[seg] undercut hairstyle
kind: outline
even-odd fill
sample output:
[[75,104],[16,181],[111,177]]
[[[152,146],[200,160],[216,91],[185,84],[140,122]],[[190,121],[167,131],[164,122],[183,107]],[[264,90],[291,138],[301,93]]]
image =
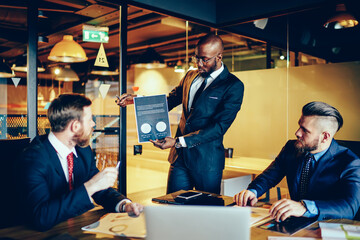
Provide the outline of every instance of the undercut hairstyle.
[[53,100],[48,109],[47,114],[51,127],[51,132],[60,132],[64,131],[67,126],[71,121],[75,120],[82,121],[83,113],[83,108],[91,105],[91,100],[83,95],[79,94],[71,93],[73,94],[60,94],[57,98]]
[[219,44],[219,45],[221,49],[221,53],[222,53],[224,49],[224,45],[223,41],[219,36],[214,34],[215,33],[208,33],[208,34],[200,38],[197,44],[197,46],[198,46],[210,43],[213,44]]
[[335,108],[328,104],[327,103],[314,101],[307,104],[302,108],[302,115],[305,116],[319,116],[333,118],[337,123],[337,132],[343,125],[343,119],[339,111]]

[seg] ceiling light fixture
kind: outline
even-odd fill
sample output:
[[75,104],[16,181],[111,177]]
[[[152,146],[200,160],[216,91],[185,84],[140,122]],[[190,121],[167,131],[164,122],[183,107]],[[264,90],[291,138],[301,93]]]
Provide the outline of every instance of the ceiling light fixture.
[[183,64],[181,60],[179,59],[177,62],[175,67],[174,68],[174,72],[181,73],[185,72],[185,69],[183,68]]
[[192,62],[190,62],[189,66],[189,70],[197,70],[198,68],[196,64]]
[[345,4],[338,4],[336,7],[336,14],[327,21],[324,25],[325,28],[332,29],[340,29],[354,27],[359,24],[355,17],[346,10]]
[[70,68],[70,65],[65,65],[63,69],[60,69],[56,68],[54,72],[55,72],[55,80],[67,82],[75,81],[79,81],[79,78],[75,71]]
[[148,48],[143,55],[142,53],[135,62],[135,67],[140,68],[152,69],[159,68],[165,68],[166,66],[163,57],[152,48]]
[[94,66],[90,73],[94,75],[112,76],[119,75],[119,70],[118,68],[114,69],[110,69],[110,67],[108,68],[104,67]]
[[111,57],[108,58],[108,63],[109,67],[95,66],[92,67],[90,74],[95,75],[110,76],[114,76],[119,75],[119,68],[116,62],[115,58]]
[[[28,71],[27,64],[27,56],[25,55],[19,56],[21,57],[16,58],[15,62],[12,66],[11,69],[14,71],[22,72],[26,72]],[[40,72],[44,72],[45,70],[45,69],[40,60],[38,58],[37,60],[37,71]]]
[[4,59],[0,59],[0,78],[10,78],[15,76],[14,72],[12,71],[10,67],[6,64]]
[[88,59],[84,50],[81,46],[81,45],[74,41],[72,35],[63,35],[63,40],[57,43],[52,49],[48,57],[49,60],[57,62],[73,63],[74,62],[84,62]]

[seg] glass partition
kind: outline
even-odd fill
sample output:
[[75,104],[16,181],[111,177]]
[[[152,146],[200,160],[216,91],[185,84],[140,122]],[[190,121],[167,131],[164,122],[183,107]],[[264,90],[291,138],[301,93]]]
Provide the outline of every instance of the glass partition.
[[[323,19],[316,18],[323,9],[302,11],[269,18],[261,30],[255,21],[218,29],[135,6],[129,5],[127,23],[127,92],[142,95],[167,94],[176,86],[187,71],[197,67],[190,61],[199,38],[210,32],[216,32],[224,41],[223,63],[245,83],[245,92],[243,105],[234,123],[225,135],[224,146],[234,148],[234,156],[257,157],[272,160],[287,140],[293,138],[301,108],[306,103],[314,100],[325,101],[337,107],[343,114],[345,121],[344,127],[336,137],[347,140],[359,140],[358,119],[360,115],[359,82],[359,56],[355,54],[358,44],[351,41],[351,29],[329,30],[323,28]],[[40,1],[38,19],[38,130],[39,135],[49,133],[50,127],[46,117],[46,112],[49,102],[61,93],[70,92],[83,93],[91,99],[96,127],[91,143],[99,169],[109,166],[114,166],[119,157],[119,108],[113,101],[119,93],[120,15],[118,4],[108,1],[89,1],[85,3],[67,4],[63,1]],[[0,13],[9,18],[0,18],[0,31],[5,33],[0,40],[0,51],[1,63],[7,63],[8,74],[0,72],[0,139],[27,137],[27,79],[26,68],[10,68],[20,65],[19,58],[26,57],[27,41],[27,4],[16,2],[0,6]],[[169,150],[160,150],[147,143],[139,144],[133,106],[127,106],[127,187],[129,195],[145,191],[153,191],[159,194],[165,193],[169,164],[167,160]],[[47,59],[55,45],[63,40],[65,35],[70,36],[86,53],[87,60],[81,62],[55,61]],[[180,106],[170,112],[171,131],[174,136],[182,110]],[[70,76],[61,76],[61,72],[71,72]]]

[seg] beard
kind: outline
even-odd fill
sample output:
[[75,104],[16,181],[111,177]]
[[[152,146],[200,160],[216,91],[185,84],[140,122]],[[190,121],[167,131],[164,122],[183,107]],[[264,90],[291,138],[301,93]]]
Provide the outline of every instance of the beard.
[[296,149],[301,153],[305,153],[310,152],[317,149],[319,145],[319,138],[317,138],[312,141],[312,142],[308,144],[304,144],[302,140],[298,139],[296,143],[295,144]]
[[82,128],[78,134],[74,135],[73,140],[79,147],[85,147],[89,146],[90,142],[90,138],[92,134],[93,130],[93,128],[87,135],[85,132],[83,126]]
[[203,72],[199,72],[199,75],[205,79],[210,76],[210,74],[216,70],[216,61],[214,61],[212,66],[209,67],[209,70],[206,71],[206,70]]

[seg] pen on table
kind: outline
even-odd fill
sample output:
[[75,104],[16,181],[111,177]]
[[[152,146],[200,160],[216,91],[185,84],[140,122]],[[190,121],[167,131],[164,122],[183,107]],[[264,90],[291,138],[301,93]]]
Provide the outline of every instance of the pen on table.
[[232,206],[236,205],[236,202],[233,202],[227,205],[225,206]]

